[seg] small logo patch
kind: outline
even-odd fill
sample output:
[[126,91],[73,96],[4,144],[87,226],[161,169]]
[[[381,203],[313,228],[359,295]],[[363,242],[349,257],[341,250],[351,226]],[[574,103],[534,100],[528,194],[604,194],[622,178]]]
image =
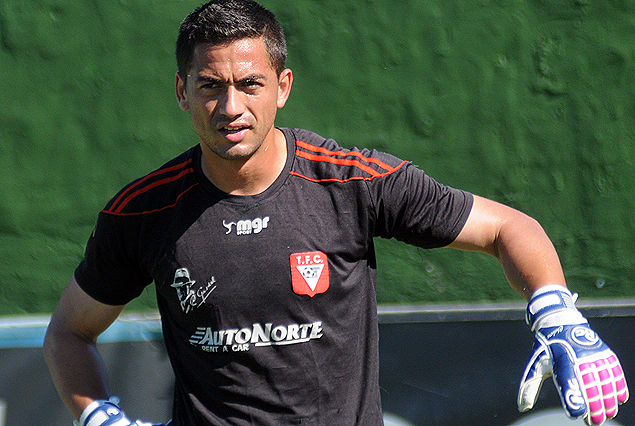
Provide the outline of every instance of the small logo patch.
[[174,281],[171,287],[175,288],[183,312],[187,314],[192,310],[198,308],[203,305],[212,292],[216,289],[215,278],[213,277],[208,281],[206,285],[193,288],[196,281],[190,279],[190,274],[187,268],[180,268],[175,271]]
[[267,228],[270,219],[268,216],[263,218],[257,218],[252,220],[248,219],[244,220],[239,220],[235,222],[227,222],[223,219],[222,225],[227,229],[226,234],[230,234],[235,227],[236,235],[243,235],[258,234],[262,231]]
[[588,328],[579,326],[572,329],[571,334],[572,340],[576,343],[582,346],[588,346],[586,347],[597,345],[600,339],[595,332]]
[[293,290],[296,294],[303,295],[307,295],[311,297],[326,292],[329,287],[329,281],[328,260],[325,253],[318,251],[313,252],[295,253],[290,255],[291,273]]

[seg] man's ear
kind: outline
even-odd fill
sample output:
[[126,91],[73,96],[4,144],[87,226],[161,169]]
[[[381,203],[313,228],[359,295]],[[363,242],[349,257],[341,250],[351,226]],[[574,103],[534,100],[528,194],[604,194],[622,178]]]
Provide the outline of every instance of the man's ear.
[[289,97],[293,80],[293,72],[289,69],[285,69],[280,75],[279,79],[277,107],[282,108],[286,103]]
[[187,99],[186,88],[186,83],[177,71],[175,79],[175,88],[177,100],[181,109],[186,112],[189,108],[189,103]]

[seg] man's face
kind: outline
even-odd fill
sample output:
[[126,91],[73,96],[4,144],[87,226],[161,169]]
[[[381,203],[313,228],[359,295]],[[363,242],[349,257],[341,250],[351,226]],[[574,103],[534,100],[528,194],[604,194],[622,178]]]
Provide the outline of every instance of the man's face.
[[263,146],[273,142],[274,120],[278,109],[283,107],[289,95],[292,78],[290,70],[285,70],[279,77],[270,63],[262,38],[247,38],[225,45],[199,44],[194,51],[193,64],[189,71],[186,82],[178,73],[176,79],[176,92],[180,107],[184,110],[189,110],[194,128],[198,135],[204,151],[208,151],[225,160],[247,160]]

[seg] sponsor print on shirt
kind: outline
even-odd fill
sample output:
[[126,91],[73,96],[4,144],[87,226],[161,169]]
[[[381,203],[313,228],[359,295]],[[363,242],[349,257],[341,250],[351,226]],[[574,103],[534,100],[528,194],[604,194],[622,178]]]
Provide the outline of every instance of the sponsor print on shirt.
[[318,294],[325,293],[328,289],[330,285],[327,254],[318,251],[313,252],[295,253],[290,255],[291,273],[293,290],[296,294],[305,295],[312,297]]
[[244,352],[256,347],[282,346],[306,343],[312,340],[323,338],[322,320],[313,322],[285,324],[264,323],[255,323],[247,327],[216,330],[211,327],[197,327],[195,332],[190,336],[189,343],[198,347],[203,351],[212,353],[231,352]]

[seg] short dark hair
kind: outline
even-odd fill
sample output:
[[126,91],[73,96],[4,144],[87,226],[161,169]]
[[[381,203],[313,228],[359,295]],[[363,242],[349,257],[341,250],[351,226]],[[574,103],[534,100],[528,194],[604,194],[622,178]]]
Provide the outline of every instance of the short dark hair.
[[176,45],[176,56],[178,71],[181,77],[185,80],[193,61],[193,55],[196,45],[204,43],[211,43],[215,45],[228,44],[246,38],[254,38],[263,37],[271,64],[279,76],[284,71],[287,55],[287,47],[284,33],[274,14],[254,1],[250,0],[213,0],[195,9],[183,21],[180,27]]

